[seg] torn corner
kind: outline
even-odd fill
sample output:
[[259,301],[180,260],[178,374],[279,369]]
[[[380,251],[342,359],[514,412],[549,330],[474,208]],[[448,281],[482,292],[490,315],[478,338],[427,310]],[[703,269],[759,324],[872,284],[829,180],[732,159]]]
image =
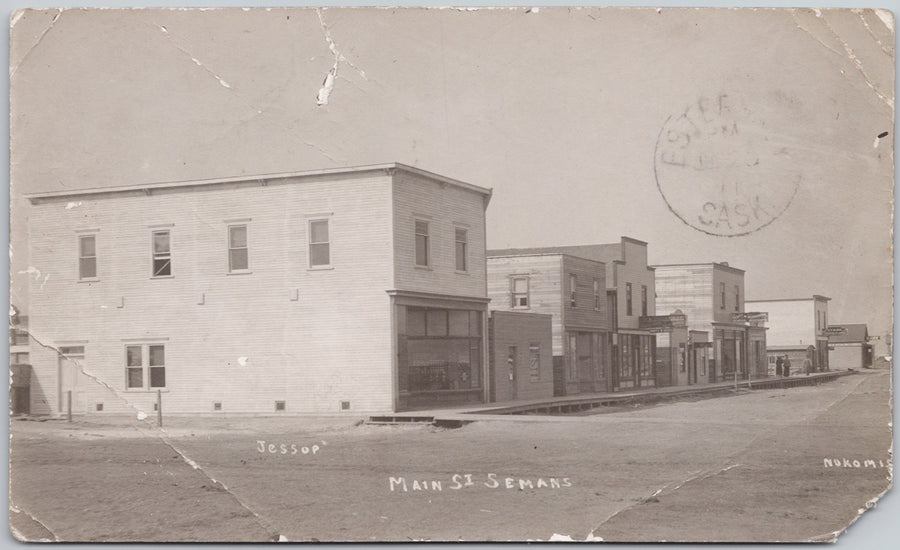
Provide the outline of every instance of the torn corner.
[[[859,518],[869,510],[876,507],[878,501],[891,489],[892,483],[889,483],[888,487],[878,495],[866,501],[865,506],[857,510],[857,515],[843,528],[839,530],[809,538],[807,542],[829,542],[836,543],[839,537],[849,530],[850,527],[859,520]],[[889,467],[889,480],[891,475]]]
[[894,30],[894,16],[891,11],[879,8],[875,8],[874,12],[890,31],[893,32]]
[[11,31],[14,27],[24,15],[28,8],[19,8],[12,11],[10,15],[10,21],[9,25]]
[[[49,31],[51,30],[66,8],[56,8],[56,12],[51,19],[47,27],[41,32],[36,40],[31,46],[19,59],[15,66],[10,63],[9,74],[10,79],[22,64],[23,64],[34,49],[37,48]],[[26,11],[37,11],[32,8],[24,8],[13,13],[10,18],[10,32],[12,32],[13,26],[19,22]]]

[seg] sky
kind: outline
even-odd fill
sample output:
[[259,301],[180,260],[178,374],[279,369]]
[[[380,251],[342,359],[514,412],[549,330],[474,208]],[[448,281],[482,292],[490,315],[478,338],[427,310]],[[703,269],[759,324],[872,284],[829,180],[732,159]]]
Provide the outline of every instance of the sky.
[[[298,9],[229,10],[37,10],[14,15],[10,45],[12,302],[27,305],[27,193],[320,169],[398,161],[494,190],[487,216],[488,248],[614,243],[623,235],[648,241],[651,264],[723,261],[745,270],[747,299],[830,296],[829,319],[832,323],[868,323],[870,334],[887,334],[892,322],[893,21],[888,12],[802,9],[796,10],[542,8],[538,10]],[[667,164],[661,156],[685,115],[739,128],[736,140],[696,134],[689,150],[718,162],[710,171]],[[706,204],[732,204],[742,198],[766,201],[764,217],[742,234],[697,223]],[[726,96],[730,111],[697,113]]]

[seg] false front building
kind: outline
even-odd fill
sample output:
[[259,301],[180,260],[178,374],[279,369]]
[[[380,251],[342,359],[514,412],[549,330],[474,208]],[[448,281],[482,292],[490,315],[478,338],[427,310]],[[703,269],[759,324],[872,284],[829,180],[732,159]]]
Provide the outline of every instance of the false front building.
[[554,248],[542,249],[513,249],[488,251],[488,292],[491,310],[550,315],[552,335],[552,395],[570,395],[608,390],[609,378],[608,373],[610,342],[606,295],[606,269],[603,263],[572,256],[559,252]]
[[[736,373],[742,379],[767,376],[766,347],[765,308],[758,304],[753,305],[755,312],[745,312],[744,289],[744,271],[722,263],[701,263],[697,264],[656,265],[656,307],[658,312],[685,314],[687,328],[691,331],[686,346],[686,362],[680,363],[675,376],[680,379],[681,364],[685,364],[688,384],[700,384],[733,379]],[[709,346],[713,348],[705,353],[702,349]]]
[[[620,243],[498,250],[488,251],[489,289],[491,308],[523,309],[541,307],[539,311],[554,314],[554,355],[558,373],[555,388],[557,394],[594,391],[617,391],[621,389],[656,386],[655,351],[655,335],[640,325],[641,316],[655,315],[653,268],[647,266],[647,242],[621,236]],[[526,307],[515,297],[533,293]]]
[[490,190],[399,164],[38,194],[31,195],[30,237],[31,263],[45,278],[31,287],[31,332],[43,345],[32,350],[31,412],[54,414],[67,410],[70,395],[74,412],[151,412],[160,393],[166,413],[387,412],[443,403],[484,401],[487,396],[485,218]]

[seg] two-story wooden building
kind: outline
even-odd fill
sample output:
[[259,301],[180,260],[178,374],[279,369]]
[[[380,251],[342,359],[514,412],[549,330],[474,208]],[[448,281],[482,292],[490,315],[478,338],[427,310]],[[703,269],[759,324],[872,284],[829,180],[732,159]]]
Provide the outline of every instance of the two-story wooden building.
[[[726,263],[699,263],[692,264],[655,265],[656,283],[656,309],[661,312],[679,312],[685,314],[687,327],[692,331],[687,347],[689,383],[707,383],[732,379],[736,374],[742,379],[766,376],[766,333],[764,309],[749,313],[745,311],[744,271],[730,266]],[[707,341],[713,345],[705,359],[701,348],[708,346]]]
[[787,357],[791,360],[791,370],[795,373],[804,372],[804,361],[809,360],[810,372],[829,371],[829,337],[827,332],[828,322],[828,303],[831,299],[820,294],[805,298],[762,300],[748,300],[749,307],[768,312],[769,330],[767,338],[768,352],[774,362],[778,356]]
[[491,310],[539,313],[551,315],[553,367],[553,395],[566,395],[609,390],[610,337],[606,297],[606,267],[603,263],[560,252],[561,248],[488,250],[488,292]]
[[30,195],[30,262],[46,279],[30,288],[31,333],[43,344],[32,349],[31,413],[64,412],[71,391],[74,412],[151,412],[160,391],[165,411],[175,413],[295,413],[379,412],[487,399],[485,216],[491,190],[400,164],[165,183],[151,183]]
[[603,263],[606,268],[606,280],[607,324],[611,333],[607,387],[611,391],[642,387],[657,386],[656,351],[656,337],[654,332],[641,326],[640,318],[655,315],[655,288],[654,269],[647,264],[647,242],[623,236],[618,243],[552,247],[555,252]]
[[[654,270],[647,265],[647,243],[628,237],[622,237],[619,243],[515,249],[489,251],[489,292],[493,309],[507,297],[497,292],[508,292],[505,279],[509,274],[496,272],[493,268],[496,257],[531,256],[546,255],[591,261],[583,275],[566,274],[565,270],[559,272],[570,280],[559,282],[548,291],[552,294],[560,294],[559,289],[584,293],[593,309],[580,327],[564,331],[561,324],[556,330],[557,342],[554,353],[560,362],[566,356],[565,365],[587,362],[589,358],[572,349],[588,349],[588,340],[584,333],[597,332],[598,342],[603,342],[602,333],[609,333],[606,348],[599,348],[595,355],[604,365],[593,370],[598,373],[590,383],[582,382],[580,391],[604,391],[616,391],[620,389],[656,386],[655,336],[653,332],[640,326],[640,317],[655,315],[655,293]],[[568,366],[566,392],[573,392],[574,376]],[[605,268],[605,277],[598,276],[600,264]],[[582,332],[583,344],[577,344],[578,334]],[[575,342],[563,343],[564,338],[575,338]],[[607,316],[604,322],[600,318],[601,311]],[[582,315],[587,310],[579,309]]]

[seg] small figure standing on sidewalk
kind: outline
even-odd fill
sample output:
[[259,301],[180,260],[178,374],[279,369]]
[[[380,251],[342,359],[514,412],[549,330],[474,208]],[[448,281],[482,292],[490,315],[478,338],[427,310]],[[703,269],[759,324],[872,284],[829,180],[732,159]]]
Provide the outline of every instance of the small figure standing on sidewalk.
[[784,360],[782,356],[778,356],[776,360],[776,376],[782,376],[783,372],[783,368]]
[[784,377],[789,377],[790,375],[791,362],[789,357],[785,356],[784,364],[783,367],[783,371]]
[[809,375],[812,371],[812,363],[808,356],[807,358],[804,359],[804,369],[807,375]]

